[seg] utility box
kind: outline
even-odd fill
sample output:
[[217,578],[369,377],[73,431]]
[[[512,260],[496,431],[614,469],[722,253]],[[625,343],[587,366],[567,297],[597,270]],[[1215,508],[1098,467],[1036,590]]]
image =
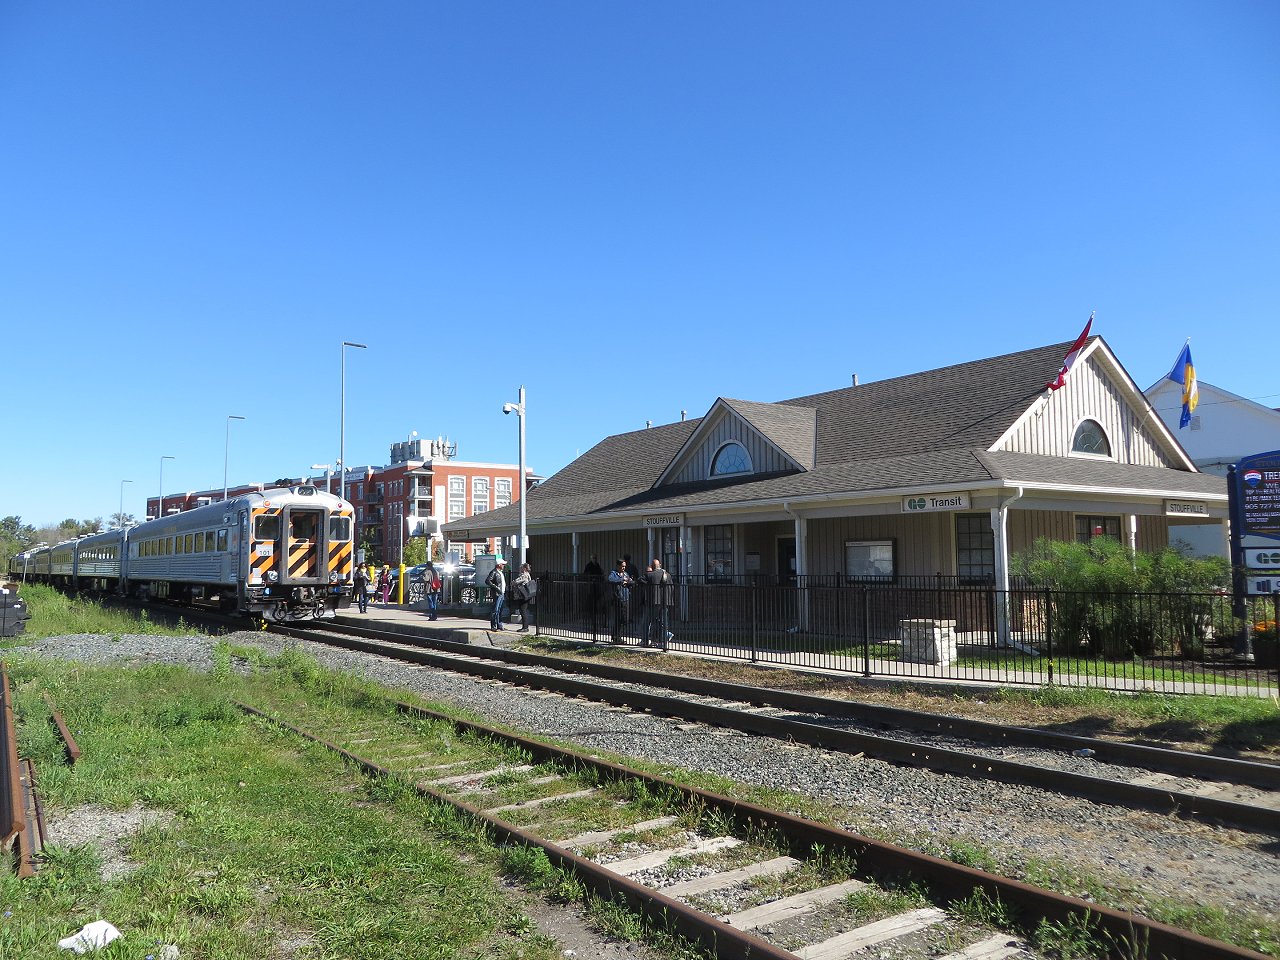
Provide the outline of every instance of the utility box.
[[475,584],[479,602],[486,602],[489,598],[489,589],[486,584],[490,574],[496,566],[497,554],[491,554],[481,553],[474,556],[475,575]]

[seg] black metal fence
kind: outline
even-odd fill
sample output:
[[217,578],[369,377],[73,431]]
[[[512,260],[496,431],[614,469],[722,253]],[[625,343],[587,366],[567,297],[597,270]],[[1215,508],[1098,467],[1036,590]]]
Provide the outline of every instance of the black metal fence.
[[793,578],[739,577],[726,580],[682,579],[667,586],[637,584],[623,597],[606,581],[555,575],[539,578],[538,619],[540,633],[568,638],[668,648],[757,662],[890,677],[1112,688],[1119,690],[1267,696],[1277,693],[1276,646],[1277,595],[1250,598],[1241,606],[1222,593],[1136,594],[1078,593],[1017,586],[1002,592],[990,584],[931,577],[891,582],[853,582],[841,576]]

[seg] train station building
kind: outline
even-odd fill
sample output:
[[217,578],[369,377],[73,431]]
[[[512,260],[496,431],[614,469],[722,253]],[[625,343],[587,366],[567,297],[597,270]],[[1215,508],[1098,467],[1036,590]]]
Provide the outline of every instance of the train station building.
[[[593,554],[606,569],[626,553],[642,565],[655,556],[673,573],[694,582],[790,582],[815,575],[841,582],[901,582],[924,577],[1007,586],[1010,558],[1042,537],[1067,541],[1110,535],[1138,550],[1163,549],[1185,525],[1224,525],[1227,515],[1226,480],[1199,470],[1102,338],[1087,339],[1060,387],[1050,389],[1074,344],[1064,343],[774,402],[718,398],[701,417],[608,437],[527,494],[528,558],[538,573],[580,573]],[[520,513],[514,504],[445,524],[445,537],[458,540],[517,537]]]

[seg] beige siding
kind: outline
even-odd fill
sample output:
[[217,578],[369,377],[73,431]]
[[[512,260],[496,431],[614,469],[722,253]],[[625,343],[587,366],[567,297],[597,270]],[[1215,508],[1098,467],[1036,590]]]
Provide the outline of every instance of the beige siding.
[[[1010,552],[1014,555],[1026,552],[1040,538],[1068,542],[1075,541],[1075,512],[1063,511],[1014,511],[1010,512],[1009,523]],[[1168,544],[1169,523],[1166,517],[1139,515],[1136,548],[1143,552],[1156,552],[1165,548]],[[1128,515],[1100,508],[1096,511],[1099,515],[1120,516],[1122,540],[1127,540]]]
[[1064,387],[1050,395],[1048,401],[1022,423],[998,449],[1047,456],[1069,456],[1076,427],[1086,418],[1096,420],[1103,428],[1111,445],[1112,456],[1120,463],[1168,467],[1178,465],[1157,445],[1144,412],[1136,413],[1125,401],[1118,387],[1100,368],[1094,358],[1073,368]]
[[748,426],[738,417],[727,411],[722,411],[718,418],[707,430],[698,446],[686,454],[668,481],[674,483],[704,480],[708,478],[712,459],[723,444],[731,440],[741,443],[750,455],[753,472],[762,473],[794,469],[794,465],[787,460],[757,432]]

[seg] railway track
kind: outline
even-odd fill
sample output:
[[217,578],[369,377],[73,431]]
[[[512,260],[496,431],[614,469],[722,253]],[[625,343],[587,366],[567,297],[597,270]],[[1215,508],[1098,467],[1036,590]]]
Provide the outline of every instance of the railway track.
[[[873,947],[892,948],[895,956],[957,960],[1036,958],[1027,934],[1044,924],[1091,933],[1098,956],[1212,960],[1262,956],[1247,950],[744,801],[684,785],[577,752],[401,703],[335,724],[322,705],[292,703],[282,712],[241,703],[242,709],[336,751],[367,774],[405,783],[420,795],[451,806],[482,823],[498,842],[535,849],[597,896],[621,902],[659,928],[673,930],[723,959],[837,960]],[[995,920],[1017,915],[1019,923],[1011,930]]]
[[[468,675],[680,719],[969,778],[1031,786],[1093,801],[1223,824],[1267,834],[1280,834],[1280,766],[951,718],[809,695],[431,639],[421,636],[327,623],[321,629],[275,628],[283,634]],[[879,731],[892,728],[894,737]]]

